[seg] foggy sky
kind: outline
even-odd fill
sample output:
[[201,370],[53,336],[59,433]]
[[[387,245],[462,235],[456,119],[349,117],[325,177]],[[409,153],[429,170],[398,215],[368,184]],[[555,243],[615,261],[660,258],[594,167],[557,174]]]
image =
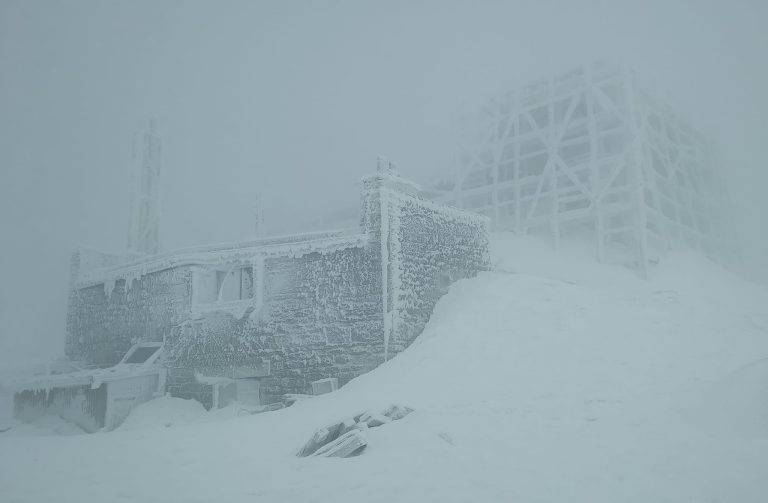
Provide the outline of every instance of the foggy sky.
[[69,2],[0,0],[0,337],[0,354],[49,357],[63,351],[69,254],[79,242],[114,252],[124,250],[128,218],[128,185],[132,135],[153,114],[159,118],[164,151],[162,245],[166,249],[192,244],[251,238],[251,199],[261,191],[268,231],[278,233],[296,229],[319,214],[357,203],[359,177],[375,169],[376,155],[385,154],[398,164],[402,173],[418,180],[449,164],[453,150],[455,113],[462,103],[493,94],[535,78],[598,59],[626,62],[649,80],[692,123],[715,141],[730,177],[730,195],[745,216],[737,225],[751,233],[744,253],[753,275],[767,280],[768,218],[766,153],[768,141],[768,3],[759,1],[508,2],[205,2],[175,1]]

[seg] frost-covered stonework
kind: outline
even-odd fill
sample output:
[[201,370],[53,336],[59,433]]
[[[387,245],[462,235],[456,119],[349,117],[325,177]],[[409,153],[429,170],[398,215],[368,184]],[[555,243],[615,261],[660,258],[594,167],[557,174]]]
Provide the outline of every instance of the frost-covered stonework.
[[386,278],[383,290],[384,300],[382,309],[385,314],[386,354],[393,354],[407,347],[423,329],[436,302],[447,290],[450,283],[462,278],[469,277],[488,267],[488,219],[428,201],[420,197],[418,187],[399,177],[388,167],[364,181],[362,226],[379,242],[379,253],[386,258],[382,262],[382,278]]
[[191,268],[187,266],[161,270],[138,278],[116,279],[80,288],[73,288],[70,295],[67,323],[66,353],[69,358],[103,366],[113,365],[118,362],[133,343],[141,341],[161,341],[170,334],[172,329],[189,316],[191,291]]
[[397,176],[388,165],[363,181],[361,227],[354,230],[264,239],[253,242],[195,248],[141,258],[115,267],[113,258],[75,255],[66,347],[68,357],[103,366],[114,364],[131,344],[140,341],[165,341],[168,390],[175,396],[197,398],[207,406],[214,405],[216,379],[246,378],[257,381],[261,403],[275,402],[283,393],[307,393],[310,381],[333,376],[343,383],[371,369],[404,348],[422,331],[436,302],[452,281],[471,276],[488,267],[487,219],[422,199],[417,186]]
[[262,399],[266,403],[277,400],[284,392],[305,393],[309,382],[329,376],[337,377],[344,382],[373,368],[380,363],[383,345],[377,260],[368,247],[354,246],[328,253],[313,252],[299,257],[277,257],[264,259],[264,295],[262,309],[240,317],[224,310],[214,310],[192,318],[169,338],[170,391],[178,396],[202,398],[196,394],[202,392],[191,378],[193,370],[210,375],[229,376],[233,369],[269,366],[269,375],[259,377]]

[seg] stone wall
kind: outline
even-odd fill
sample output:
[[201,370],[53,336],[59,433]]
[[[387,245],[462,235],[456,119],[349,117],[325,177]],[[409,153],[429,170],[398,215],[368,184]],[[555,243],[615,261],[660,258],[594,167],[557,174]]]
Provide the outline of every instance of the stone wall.
[[337,377],[343,382],[372,369],[383,360],[383,340],[378,258],[368,247],[351,247],[327,253],[314,252],[298,257],[272,257],[265,260],[265,298],[261,311],[239,319],[227,312],[211,312],[177,330],[168,341],[169,388],[174,395],[199,398],[205,403],[210,401],[210,391],[195,384],[192,369],[210,376],[228,376],[237,367],[270,367],[269,377],[260,378],[264,401],[274,400],[284,393],[307,393],[311,381],[327,377]]
[[120,279],[113,284],[100,284],[72,290],[69,299],[65,352],[70,359],[83,361],[100,366],[116,365],[133,343],[144,341],[162,341],[188,316],[191,296],[191,273],[189,267],[179,267],[155,272],[134,280]]
[[371,237],[374,246],[386,259],[382,261],[383,295],[386,300],[381,308],[385,312],[386,352],[388,357],[406,348],[423,330],[437,301],[454,281],[474,276],[480,271],[490,268],[488,228],[489,220],[485,217],[435,203],[422,197],[418,186],[396,175],[390,168],[364,179],[363,186],[361,225]]
[[392,224],[395,228],[390,234],[392,281],[391,296],[393,319],[390,352],[395,353],[404,349],[422,332],[437,302],[447,291],[451,283],[461,279],[475,276],[478,272],[489,268],[489,247],[486,222],[479,218],[468,218],[459,213],[411,198],[399,199],[393,198]]
[[[105,276],[107,282],[73,289],[69,306],[66,355],[102,366],[116,364],[131,344],[140,341],[166,341],[167,390],[177,397],[196,398],[209,407],[213,401],[211,381],[254,371],[248,378],[258,379],[263,403],[275,402],[283,393],[308,393],[311,381],[334,376],[342,385],[406,348],[423,330],[436,303],[453,281],[471,276],[488,267],[488,239],[486,218],[432,203],[420,197],[416,185],[387,172],[364,179],[360,234],[330,242],[279,240],[239,248],[182,255],[173,254],[156,259],[161,266],[156,270],[140,260],[124,270],[130,284],[120,277],[122,268]],[[249,297],[224,303],[220,291],[218,301],[199,294],[216,285],[216,275],[233,267],[246,268]]]

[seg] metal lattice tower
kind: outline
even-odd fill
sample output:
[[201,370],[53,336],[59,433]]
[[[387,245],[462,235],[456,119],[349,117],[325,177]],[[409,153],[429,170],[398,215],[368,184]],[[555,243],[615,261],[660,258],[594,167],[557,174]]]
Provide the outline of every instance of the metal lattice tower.
[[490,216],[496,228],[525,233],[536,229],[550,231],[557,246],[562,232],[585,227],[594,231],[598,260],[629,262],[646,272],[648,263],[679,243],[685,243],[722,262],[731,262],[737,251],[728,221],[729,206],[722,177],[717,172],[714,152],[705,138],[680,119],[669,107],[637,88],[635,75],[626,69],[597,62],[530,85],[488,102],[464,125],[457,159],[458,173],[435,184],[433,198]]
[[148,130],[136,134],[134,138],[133,159],[133,170],[131,178],[130,216],[128,238],[128,251],[145,254],[157,254],[160,250],[159,236],[160,214],[160,187],[159,182],[161,170],[161,140],[157,133],[157,127],[155,119],[150,119]]

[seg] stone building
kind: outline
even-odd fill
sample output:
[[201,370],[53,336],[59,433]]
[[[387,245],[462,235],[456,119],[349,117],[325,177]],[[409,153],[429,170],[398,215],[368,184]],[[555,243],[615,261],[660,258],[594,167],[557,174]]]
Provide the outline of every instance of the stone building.
[[336,377],[341,384],[369,370],[406,348],[424,328],[436,302],[454,280],[472,276],[488,267],[488,218],[423,199],[417,186],[399,177],[385,161],[376,174],[363,179],[360,227],[329,232],[266,238],[242,243],[196,247],[151,255],[113,256],[80,248],[72,258],[72,283],[67,322],[66,351],[68,358],[99,366],[114,365],[133,343],[163,342],[168,391],[174,396],[199,399],[207,407],[223,405],[233,398],[259,405],[276,402],[284,393],[307,393],[312,381]]

